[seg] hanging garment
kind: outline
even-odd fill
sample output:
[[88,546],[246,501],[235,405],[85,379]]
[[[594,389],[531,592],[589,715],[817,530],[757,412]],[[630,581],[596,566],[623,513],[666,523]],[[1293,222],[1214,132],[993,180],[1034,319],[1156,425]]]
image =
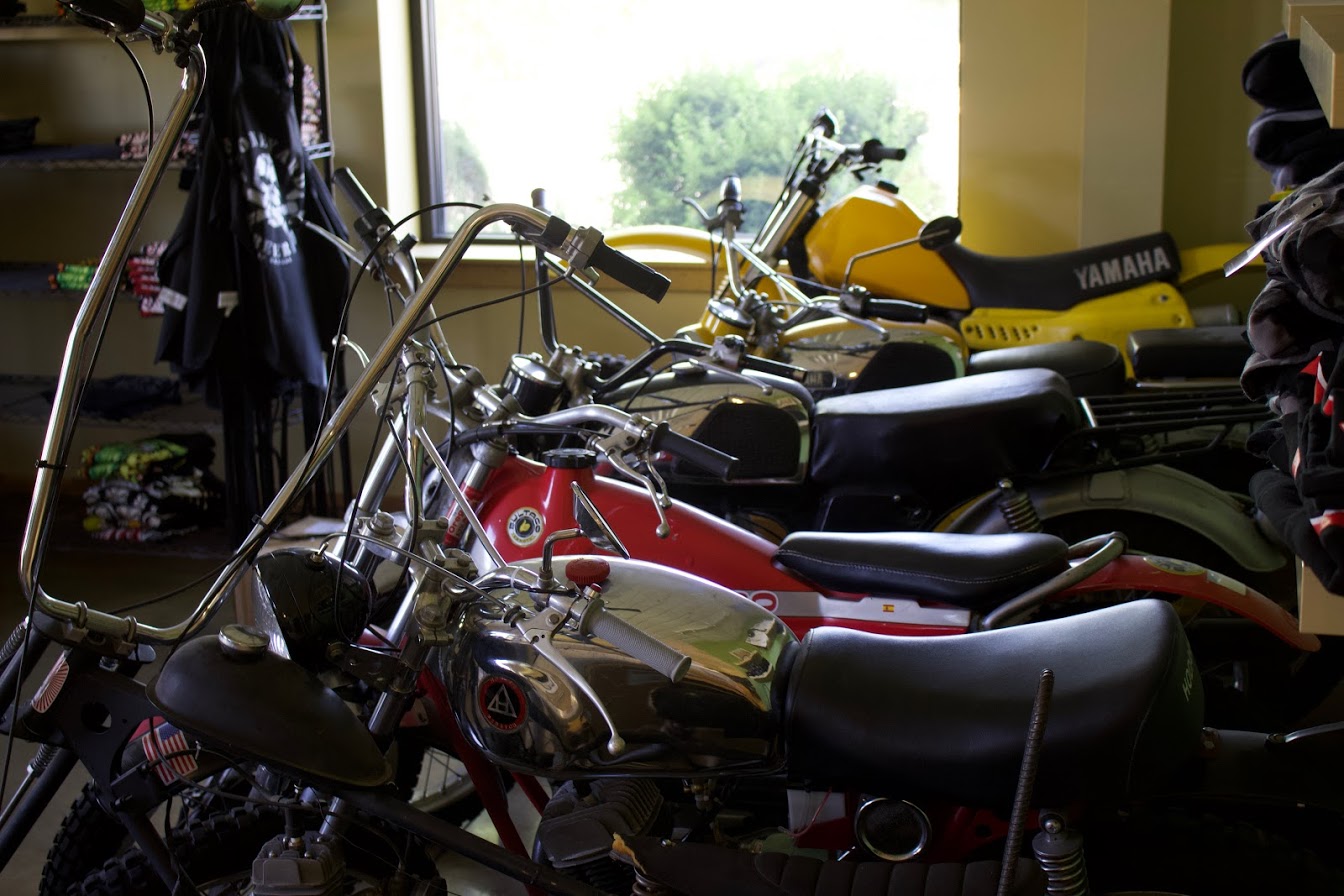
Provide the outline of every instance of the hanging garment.
[[[210,62],[202,110],[203,122],[193,183],[184,214],[159,264],[165,310],[157,358],[168,361],[193,385],[208,380],[223,351],[232,354],[255,396],[273,395],[283,380],[320,387],[326,386],[326,357],[349,283],[345,261],[335,247],[303,226],[306,220],[343,237],[346,233],[328,189],[305,150],[300,136],[303,66],[289,24],[263,21],[238,6],[202,14],[202,45]],[[237,328],[223,328],[225,318],[237,317]]]
[[[306,152],[301,138],[304,68],[288,23],[263,21],[237,6],[201,14],[202,45],[209,61],[200,132],[190,192],[182,218],[159,262],[160,301],[164,309],[157,358],[169,362],[191,387],[203,389],[209,402],[221,410],[229,529],[238,536],[275,493],[277,473],[273,463],[275,437],[285,435],[279,400],[296,392],[319,395],[327,386],[327,358],[348,289],[348,269],[338,249],[303,226],[307,221],[343,238],[347,235],[326,184]],[[304,420],[309,435],[318,423],[315,410]],[[316,409],[322,402],[308,401],[306,407]]]
[[1305,214],[1263,251],[1268,282],[1252,304],[1246,328],[1253,352],[1242,374],[1242,387],[1248,396],[1266,401],[1279,417],[1252,437],[1251,445],[1274,466],[1252,478],[1251,490],[1257,505],[1291,548],[1331,592],[1344,595],[1344,359],[1344,183],[1343,163],[1298,188],[1247,226],[1254,240]]

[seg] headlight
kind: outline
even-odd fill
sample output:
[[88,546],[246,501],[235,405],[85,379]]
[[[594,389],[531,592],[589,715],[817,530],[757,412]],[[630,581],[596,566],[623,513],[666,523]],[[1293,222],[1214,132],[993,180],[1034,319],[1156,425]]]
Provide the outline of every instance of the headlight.
[[264,555],[255,563],[242,604],[249,609],[253,619],[240,620],[255,626],[268,635],[272,652],[290,658],[312,671],[318,671],[327,665],[327,647],[333,641],[353,644],[367,625],[374,607],[374,592],[368,580],[352,567],[329,555],[309,548],[288,548]]

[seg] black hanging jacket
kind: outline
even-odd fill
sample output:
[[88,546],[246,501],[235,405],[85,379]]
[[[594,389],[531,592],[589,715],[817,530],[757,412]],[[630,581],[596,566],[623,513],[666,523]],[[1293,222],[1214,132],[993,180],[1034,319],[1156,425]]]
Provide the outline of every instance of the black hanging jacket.
[[306,220],[344,237],[346,233],[326,184],[301,144],[299,118],[302,100],[303,65],[288,23],[263,21],[238,6],[201,15],[202,46],[207,57],[207,82],[201,110],[204,118],[194,179],[184,214],[160,262],[160,278],[167,291],[157,359],[168,361],[191,385],[220,383],[220,370],[227,371],[226,382],[242,377],[253,400],[272,395],[291,382],[322,388],[327,380],[325,353],[329,351],[349,282],[346,263],[334,246],[302,225]]

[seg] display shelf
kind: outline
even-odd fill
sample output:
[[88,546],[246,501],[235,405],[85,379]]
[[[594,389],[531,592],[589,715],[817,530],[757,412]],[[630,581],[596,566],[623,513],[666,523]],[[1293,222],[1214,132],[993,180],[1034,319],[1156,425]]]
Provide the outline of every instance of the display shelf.
[[31,15],[6,18],[0,18],[0,41],[87,40],[105,39],[106,35],[92,28],[76,26],[64,17]]
[[[93,425],[151,431],[163,431],[186,428],[216,432],[222,431],[219,412],[207,405],[203,396],[196,394],[183,394],[181,403],[165,405],[121,420],[86,414],[80,417],[81,425]],[[0,422],[38,424],[45,423],[50,416],[51,402],[45,395],[54,390],[56,381],[53,376],[18,374],[0,374]]]
[[[42,300],[51,299],[81,301],[87,292],[82,289],[66,289],[52,288],[49,278],[57,272],[57,263],[12,263],[0,263],[0,300]],[[125,290],[118,290],[118,299],[139,301],[134,294]]]
[[[122,159],[116,143],[100,144],[49,145],[36,145],[24,150],[0,154],[0,168],[17,168],[47,170],[118,170],[137,171],[144,167],[145,159]],[[170,168],[181,169],[185,164],[185,160],[175,160],[169,163]]]
[[[107,39],[108,35],[94,28],[72,22],[67,16],[23,15],[15,17],[0,17],[0,41],[83,40]],[[325,21],[327,17],[325,6],[321,3],[302,4],[288,21]]]

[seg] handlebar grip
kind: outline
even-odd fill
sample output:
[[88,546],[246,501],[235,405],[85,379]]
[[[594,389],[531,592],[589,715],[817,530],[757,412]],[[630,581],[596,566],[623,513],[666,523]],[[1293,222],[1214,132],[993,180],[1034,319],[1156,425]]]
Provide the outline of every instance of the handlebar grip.
[[356,212],[356,217],[362,217],[377,209],[377,205],[348,167],[341,167],[334,172],[333,179]]
[[792,380],[799,383],[805,382],[808,371],[804,368],[776,360],[747,355],[742,358],[743,367],[757,372],[766,373]]
[[906,149],[899,147],[889,147],[884,145],[878,140],[874,138],[867,141],[862,145],[862,156],[865,162],[876,162],[888,160],[895,161],[901,161],[906,157],[907,153]]
[[658,424],[650,441],[650,449],[655,450],[665,450],[700,468],[705,470],[724,480],[731,479],[736,470],[738,458],[728,454],[692,438],[684,436],[671,430],[664,421]]
[[61,0],[62,4],[78,17],[98,24],[120,34],[124,34],[136,31],[144,22],[146,13],[145,7],[141,0],[79,0],[75,2],[68,0]]
[[588,263],[594,268],[609,275],[613,278],[656,302],[661,301],[670,286],[670,280],[660,273],[602,242],[593,250]]
[[608,642],[625,654],[647,665],[673,682],[683,680],[691,665],[691,658],[650,635],[602,607],[593,607],[585,623],[587,632]]
[[865,304],[868,316],[890,321],[906,323],[925,323],[928,319],[928,310],[927,306],[912,302],[892,299],[870,298]]

